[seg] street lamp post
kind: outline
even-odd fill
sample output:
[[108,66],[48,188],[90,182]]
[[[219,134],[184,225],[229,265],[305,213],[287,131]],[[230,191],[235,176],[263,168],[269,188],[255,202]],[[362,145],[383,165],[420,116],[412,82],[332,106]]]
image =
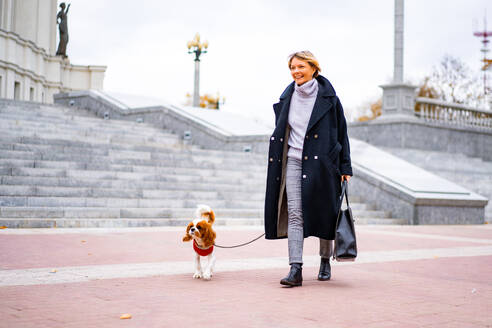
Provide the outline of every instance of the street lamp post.
[[193,105],[195,107],[199,107],[200,103],[199,86],[199,81],[200,57],[202,53],[207,53],[208,41],[200,42],[200,35],[197,33],[192,41],[189,41],[187,45],[188,49],[188,53],[195,54],[195,67],[194,82]]

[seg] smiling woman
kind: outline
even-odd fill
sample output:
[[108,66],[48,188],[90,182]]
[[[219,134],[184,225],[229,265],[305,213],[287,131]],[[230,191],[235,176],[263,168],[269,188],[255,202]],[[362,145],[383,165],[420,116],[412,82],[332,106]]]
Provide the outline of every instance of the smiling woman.
[[346,122],[341,104],[330,82],[318,73],[321,71],[318,61],[310,51],[302,51],[290,55],[288,62],[293,80],[280,97],[280,102],[274,105],[276,127],[270,139],[267,187],[265,202],[265,233],[267,239],[288,238],[289,263],[291,267],[289,275],[281,280],[281,285],[294,286],[302,286],[302,258],[304,237],[315,236],[320,238],[320,251],[321,261],[318,280],[330,280],[331,270],[329,259],[332,254],[332,242],[335,232],[335,225],[338,209],[338,199],[341,192],[341,181],[350,179],[352,172]]
[[310,80],[317,77],[321,71],[321,69],[317,60],[312,54],[306,51],[298,52],[290,56],[289,65],[290,70],[293,78],[297,85],[301,85]]

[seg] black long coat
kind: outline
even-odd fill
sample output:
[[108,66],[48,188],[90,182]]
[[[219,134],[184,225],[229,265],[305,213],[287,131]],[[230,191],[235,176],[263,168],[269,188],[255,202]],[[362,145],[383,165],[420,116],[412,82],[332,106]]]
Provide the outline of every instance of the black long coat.
[[[352,175],[349,142],[347,134],[347,127],[342,106],[330,82],[322,76],[318,76],[318,93],[308,125],[304,142],[302,158],[302,177],[301,188],[302,210],[304,222],[304,237],[314,236],[330,240],[334,239],[336,218],[338,213],[339,197],[341,190],[341,175]],[[288,118],[291,97],[294,91],[294,81],[285,90],[281,96],[279,102],[273,105],[275,113],[276,127],[270,139],[267,181],[265,203],[265,239],[277,239],[287,237],[287,204],[285,188],[285,173],[290,127],[288,123]]]

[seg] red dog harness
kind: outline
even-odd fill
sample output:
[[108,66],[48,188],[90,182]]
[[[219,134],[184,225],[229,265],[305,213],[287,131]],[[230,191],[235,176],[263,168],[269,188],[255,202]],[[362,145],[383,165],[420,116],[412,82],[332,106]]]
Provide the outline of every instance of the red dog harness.
[[201,256],[206,256],[210,255],[213,251],[214,247],[213,245],[208,248],[204,249],[199,247],[196,241],[194,239],[193,241],[193,247],[196,253]]

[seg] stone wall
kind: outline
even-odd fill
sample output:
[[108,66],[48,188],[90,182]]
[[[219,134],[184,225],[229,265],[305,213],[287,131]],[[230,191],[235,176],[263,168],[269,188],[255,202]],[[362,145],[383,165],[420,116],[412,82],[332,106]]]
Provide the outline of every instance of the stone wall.
[[485,160],[492,161],[492,130],[488,129],[469,127],[463,127],[422,121],[412,117],[406,118],[400,118],[397,120],[382,120],[378,119],[368,122],[358,122],[349,124],[348,132],[350,137],[356,138],[367,142],[373,145],[386,147],[409,148],[456,153],[461,153],[473,157],[479,157]]
[[353,163],[354,176],[351,180],[349,193],[360,197],[367,202],[374,203],[378,208],[386,211],[390,211],[393,218],[403,218],[407,219],[409,224],[417,225],[422,224],[483,224],[485,221],[485,207],[487,204],[487,199],[459,200],[451,198],[445,199],[434,199],[430,198],[424,199],[414,197],[409,193],[403,191],[396,186],[388,183]]

